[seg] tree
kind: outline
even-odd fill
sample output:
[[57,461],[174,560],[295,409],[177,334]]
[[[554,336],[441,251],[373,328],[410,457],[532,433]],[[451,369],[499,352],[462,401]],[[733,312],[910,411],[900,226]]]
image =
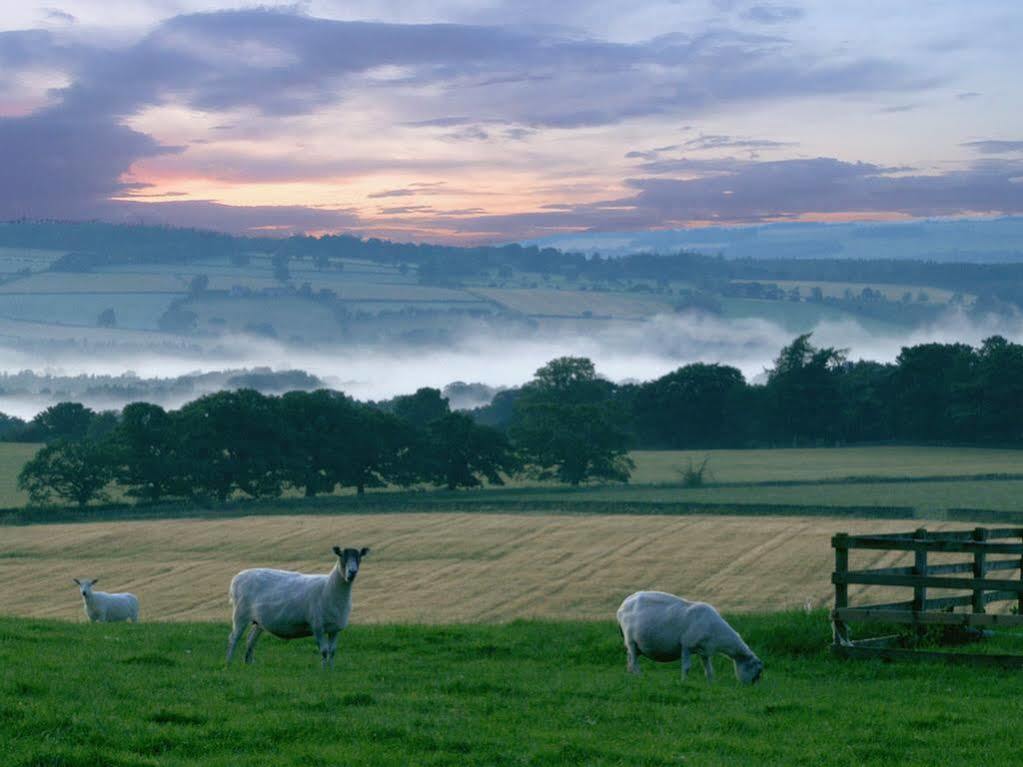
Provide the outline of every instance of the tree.
[[77,402],[62,402],[48,408],[35,416],[30,423],[30,427],[33,437],[40,441],[48,442],[59,439],[77,441],[85,439],[96,415],[94,411]]
[[164,496],[184,493],[179,479],[180,465],[180,455],[177,449],[175,425],[170,414],[157,405],[137,401],[125,407],[118,427],[114,433],[111,442],[114,459],[114,472],[117,483],[128,488],[127,494],[154,503]]
[[273,270],[274,278],[280,282],[285,283],[291,280],[291,275],[289,265],[289,255],[282,253],[275,253],[271,260]]
[[737,368],[716,364],[695,363],[683,367],[656,380],[639,387],[632,404],[633,424],[640,442],[645,445],[676,449],[690,447],[707,448],[741,444],[744,429],[740,416],[747,387],[741,372]]
[[798,336],[790,345],[781,350],[773,369],[769,371],[767,388],[773,413],[771,436],[775,441],[812,441],[837,437],[838,415],[840,408],[838,385],[838,371],[845,359],[844,351],[829,347],[817,349],[810,341],[811,333]]
[[507,437],[496,429],[476,424],[471,417],[463,413],[449,413],[439,419],[432,421],[427,429],[422,477],[438,485],[446,486],[450,491],[462,487],[480,487],[483,477],[496,486],[505,484],[502,475],[514,472],[518,465]]
[[97,326],[104,328],[113,328],[117,326],[117,321],[114,309],[108,307],[99,314],[97,318]]
[[18,487],[29,494],[31,502],[35,504],[46,504],[55,495],[83,506],[93,500],[106,500],[104,490],[113,478],[111,454],[107,444],[103,442],[58,440],[42,448],[23,468],[18,477]]
[[537,371],[533,380],[524,387],[516,403],[510,434],[523,456],[531,474],[539,478],[553,478],[574,485],[591,478],[627,481],[633,465],[627,454],[627,435],[621,427],[622,415],[611,398],[613,385],[597,378],[592,361],[585,358],[564,357],[552,361]]
[[438,389],[427,387],[422,387],[413,394],[396,397],[393,405],[395,415],[417,428],[422,428],[450,413],[449,402]]
[[350,446],[353,432],[358,426],[358,415],[355,406],[341,393],[325,390],[319,390],[312,392],[291,391],[283,395],[280,401],[280,413],[286,436],[284,451],[284,480],[293,487],[302,490],[306,497],[312,497],[320,493],[331,492],[346,475],[346,468],[350,461]]
[[208,290],[209,282],[209,277],[205,274],[198,274],[191,279],[188,290],[190,295],[195,296],[200,296]]
[[249,389],[224,391],[202,397],[184,406],[178,413],[179,441],[181,446],[180,477],[192,495],[211,497],[224,503],[236,490],[255,498],[280,496],[284,477],[283,459],[284,433],[276,400]]

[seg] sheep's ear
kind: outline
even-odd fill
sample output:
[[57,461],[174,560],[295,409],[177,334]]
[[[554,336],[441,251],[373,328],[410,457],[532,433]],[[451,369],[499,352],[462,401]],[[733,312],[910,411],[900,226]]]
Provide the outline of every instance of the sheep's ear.
[[98,582],[98,578],[94,578],[93,580],[92,578],[92,584],[94,585]]
[[360,554],[360,558],[364,558],[368,556],[370,552],[370,548],[369,547],[365,547],[361,549]]
[[332,550],[335,554],[336,555],[340,557],[343,553],[341,548],[339,546],[335,545]]
[[81,585],[79,579],[75,578],[72,578],[72,581],[76,584],[80,586]]

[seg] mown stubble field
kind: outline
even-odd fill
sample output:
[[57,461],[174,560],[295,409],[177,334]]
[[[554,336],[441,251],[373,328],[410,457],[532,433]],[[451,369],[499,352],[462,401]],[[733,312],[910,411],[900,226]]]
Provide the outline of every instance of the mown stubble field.
[[[330,546],[372,546],[356,587],[353,620],[359,623],[430,623],[499,622],[522,618],[610,620],[623,597],[638,589],[659,589],[710,602],[729,612],[772,611],[802,608],[808,598],[818,605],[830,600],[833,557],[829,538],[836,532],[891,532],[915,528],[919,522],[786,517],[484,514],[431,512],[425,513],[250,517],[10,526],[0,528],[0,614],[85,621],[72,577],[100,578],[100,589],[138,593],[144,621],[228,620],[227,588],[233,574],[246,567],[265,566],[324,573],[333,563]],[[897,553],[857,551],[852,567],[902,565]],[[963,524],[933,523],[931,529],[962,528]],[[875,588],[870,594],[885,602],[888,595]]]

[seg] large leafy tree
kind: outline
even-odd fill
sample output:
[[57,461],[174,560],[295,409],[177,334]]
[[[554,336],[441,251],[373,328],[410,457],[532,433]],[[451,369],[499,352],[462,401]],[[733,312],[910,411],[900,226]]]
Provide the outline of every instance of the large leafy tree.
[[181,449],[180,477],[192,495],[213,498],[223,503],[237,490],[252,497],[276,497],[281,493],[284,476],[284,457],[285,435],[277,400],[250,389],[224,391],[199,398],[181,408],[176,418]]
[[426,429],[422,478],[452,490],[462,487],[480,487],[484,478],[492,484],[504,485],[503,475],[515,472],[518,465],[507,437],[501,432],[491,427],[476,424],[470,416],[457,412],[448,414],[431,422]]
[[180,478],[182,457],[179,447],[177,424],[170,414],[158,405],[140,402],[125,406],[118,426],[110,440],[115,466],[115,479],[119,484],[128,488],[127,494],[151,502],[159,501],[163,496],[183,494]]
[[668,448],[703,447],[719,447],[741,443],[744,430],[740,414],[743,408],[746,385],[741,372],[733,367],[716,364],[695,363],[683,367],[639,388],[633,399],[634,427],[642,444]]
[[838,426],[840,419],[839,372],[845,360],[845,352],[831,347],[817,348],[810,342],[811,334],[807,333],[799,336],[789,345],[782,349],[768,377],[768,399],[773,412],[771,435],[772,441],[803,443],[835,438],[838,434]]
[[623,414],[612,398],[614,385],[597,377],[593,363],[587,358],[563,357],[552,361],[537,371],[533,380],[524,387],[516,403],[510,434],[522,454],[530,473],[540,478],[554,478],[575,486],[590,478],[627,481],[633,465],[627,454],[628,438],[623,426]]
[[18,487],[29,494],[31,502],[37,504],[47,504],[54,496],[84,506],[91,501],[106,499],[105,489],[113,478],[113,463],[108,443],[99,441],[89,441],[57,440],[43,447],[22,469],[18,478]]

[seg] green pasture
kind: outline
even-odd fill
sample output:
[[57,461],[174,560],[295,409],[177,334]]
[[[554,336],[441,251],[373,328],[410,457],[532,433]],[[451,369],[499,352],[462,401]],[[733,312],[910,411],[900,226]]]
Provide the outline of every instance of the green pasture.
[[17,488],[17,477],[23,466],[35,453],[42,446],[37,444],[9,443],[0,443],[0,507],[19,507],[25,505],[29,497]]
[[741,765],[1013,765],[1019,762],[1018,722],[1023,714],[1017,670],[833,660],[827,652],[830,630],[825,612],[729,616],[766,665],[762,683],[751,688],[738,685],[725,658],[716,659],[717,680],[709,686],[697,669],[682,683],[678,665],[642,662],[642,675],[628,675],[614,619],[598,622],[514,622],[502,625],[359,625],[357,604],[352,627],[342,635],[335,671],[322,671],[312,639],[283,642],[264,636],[254,666],[223,666],[227,624],[94,624],[0,618],[0,763],[12,767],[106,767],[380,765],[589,765],[598,766]]
[[706,478],[709,483],[758,483],[784,481],[835,480],[849,478],[881,477],[890,478],[956,477],[990,474],[1023,474],[1023,450],[978,448],[912,446],[732,450],[634,451],[630,454],[636,465],[631,480],[631,484],[679,483],[681,470],[691,463],[698,465],[707,459]]

